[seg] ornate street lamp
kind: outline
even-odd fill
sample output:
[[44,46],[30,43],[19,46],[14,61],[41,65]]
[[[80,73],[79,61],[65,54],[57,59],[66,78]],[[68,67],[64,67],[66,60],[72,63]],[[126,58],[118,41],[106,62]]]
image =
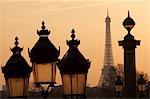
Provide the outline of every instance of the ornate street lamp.
[[28,64],[21,54],[21,52],[23,49],[24,48],[20,48],[18,45],[19,41],[18,43],[18,39],[16,36],[15,41],[16,39],[15,46],[15,47],[10,50],[14,53],[13,54],[9,59],[4,67],[2,67],[2,73],[4,73],[5,80],[8,92],[8,97],[27,97],[28,93],[29,80],[30,74],[32,70],[32,69]]
[[129,10],[128,13],[128,17],[124,20],[123,25],[126,29],[127,29],[128,33],[124,38],[125,39],[118,42],[120,47],[121,46],[122,46],[124,50],[124,86],[125,84],[124,89],[124,94],[125,98],[136,98],[136,66],[135,57],[136,59],[135,54],[135,48],[138,46],[136,45],[140,45],[140,40],[136,40],[133,35],[132,35],[130,31],[131,31],[131,30],[134,26],[135,24],[134,20],[130,17]]
[[66,42],[69,47],[69,49],[63,57],[59,62],[58,68],[59,68],[61,74],[63,86],[64,94],[65,97],[69,97],[73,98],[74,96],[76,97],[80,96],[79,97],[85,96],[86,85],[88,69],[90,68],[90,63],[88,59],[85,59],[85,58],[78,49],[78,45],[80,44],[80,41],[76,39],[75,40],[75,36],[74,32],[75,34],[74,28],[71,33],[72,33],[71,36],[72,40],[70,40]]
[[138,84],[139,96],[140,98],[144,98],[146,89],[145,88],[146,81],[143,76],[143,74],[141,74],[140,73],[139,78],[137,82]]
[[[46,29],[45,28],[44,24],[45,24],[43,20],[42,25],[42,30],[38,31],[37,29],[37,33],[40,37],[36,44],[34,46],[31,50],[31,51],[28,49],[30,59],[32,63],[33,72],[34,82],[35,83],[37,87],[41,87],[42,91],[46,94],[42,94],[44,98],[48,96],[48,93],[49,87],[53,87],[56,82],[55,83],[56,75],[56,66],[58,59],[60,51],[60,50],[58,51],[55,47],[50,41],[48,38],[48,36],[50,33],[51,32]],[[47,90],[45,92],[42,86],[44,84],[48,84]]]
[[123,81],[121,80],[121,76],[119,75],[118,74],[117,79],[115,82],[116,88],[116,97],[121,98],[122,95],[121,95],[123,91]]

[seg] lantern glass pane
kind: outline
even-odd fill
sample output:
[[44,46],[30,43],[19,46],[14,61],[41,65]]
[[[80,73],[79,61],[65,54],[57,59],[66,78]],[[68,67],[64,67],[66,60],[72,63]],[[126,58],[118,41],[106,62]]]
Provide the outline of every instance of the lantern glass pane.
[[73,74],[71,75],[72,81],[71,80],[72,83],[72,94],[78,94],[78,74]]
[[52,74],[53,72],[52,77],[52,82],[55,82],[56,78],[56,66],[57,66],[56,62],[53,62],[52,67],[53,65],[52,70]]
[[84,92],[86,85],[86,74],[72,74],[71,78],[72,76],[72,90],[73,94],[84,94]]
[[116,85],[116,92],[122,92],[122,85]]
[[71,81],[70,74],[62,74],[62,78],[63,86],[64,94],[66,95],[71,94]]
[[37,64],[33,64],[33,69],[34,81],[37,82],[55,82],[56,74],[56,64],[54,61],[53,63],[49,63]]
[[86,74],[62,74],[62,80],[64,89],[64,93],[65,95],[74,94],[84,94],[85,93],[86,81]]
[[139,92],[140,91],[142,90],[141,85],[138,85]]
[[145,91],[145,85],[140,84],[139,86],[138,84],[139,90],[140,91]]
[[29,83],[29,77],[25,77],[27,78],[24,78],[24,83],[25,81],[24,86],[24,96],[28,96]]
[[86,74],[78,74],[78,94],[84,94],[86,85]]
[[19,96],[25,96],[23,95],[24,87],[24,78],[8,78],[8,84],[7,82],[8,86],[7,84],[8,90],[8,92],[10,97]]

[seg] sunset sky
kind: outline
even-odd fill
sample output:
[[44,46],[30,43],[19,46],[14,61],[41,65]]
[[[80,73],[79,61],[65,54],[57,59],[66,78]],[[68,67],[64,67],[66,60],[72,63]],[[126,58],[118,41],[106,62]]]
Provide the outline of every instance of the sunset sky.
[[[3,67],[8,59],[12,54],[9,47],[14,47],[14,40],[17,35],[19,39],[19,46],[24,48],[22,54],[31,66],[28,55],[27,48],[32,48],[37,41],[39,37],[36,32],[37,28],[39,31],[41,28],[41,22],[45,20],[45,25],[47,29],[51,30],[51,35],[50,33],[49,38],[56,48],[61,47],[60,59],[64,55],[68,48],[66,44],[66,40],[70,39],[70,31],[74,28],[76,32],[76,38],[80,39],[81,43],[79,46],[80,51],[82,52],[85,57],[91,60],[91,67],[88,74],[88,78],[87,83],[95,87],[98,83],[103,65],[104,55],[105,30],[105,20],[107,12],[107,7],[109,10],[109,15],[111,18],[111,30],[113,53],[114,61],[115,65],[119,63],[123,63],[123,48],[118,46],[118,41],[123,39],[123,38],[127,33],[126,29],[122,25],[123,20],[127,17],[128,10],[130,11],[130,15],[136,23],[135,27],[133,28],[131,32],[137,40],[141,40],[141,45],[137,47],[136,52],[136,67],[138,71],[142,71],[150,75],[150,27],[150,0],[1,0],[0,3],[0,61],[0,65]],[[0,86],[5,83],[4,77],[0,69]],[[58,69],[57,74],[57,83],[61,84],[60,74]],[[32,81],[32,74],[31,79]]]

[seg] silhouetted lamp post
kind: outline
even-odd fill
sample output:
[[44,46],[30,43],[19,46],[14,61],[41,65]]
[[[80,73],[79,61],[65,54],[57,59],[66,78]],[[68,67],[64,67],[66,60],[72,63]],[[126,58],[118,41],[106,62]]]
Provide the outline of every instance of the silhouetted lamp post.
[[32,70],[32,69],[28,64],[21,54],[21,52],[23,49],[24,48],[20,48],[18,45],[19,41],[18,43],[18,39],[16,36],[15,41],[16,39],[15,46],[10,50],[14,53],[13,54],[9,59],[4,67],[2,67],[2,73],[4,73],[5,80],[8,92],[8,96],[11,97],[16,97],[14,98],[21,97],[27,97],[28,93],[29,80],[30,74]]
[[117,79],[115,82],[116,88],[116,97],[121,98],[123,89],[123,81],[121,80],[121,76],[119,75],[118,74]]
[[[55,83],[56,75],[56,67],[60,51],[58,51],[55,47],[50,41],[48,38],[48,36],[50,33],[51,32],[46,29],[45,28],[44,24],[45,24],[43,20],[42,25],[42,30],[38,31],[37,29],[37,34],[40,36],[38,41],[37,42],[31,50],[31,53],[29,49],[28,50],[30,59],[32,63],[33,73],[34,80],[34,84],[36,84],[36,86],[41,88],[43,92],[42,94],[44,98],[48,97],[48,93],[49,87],[53,87],[56,82]],[[42,86],[44,84],[48,84],[47,90],[45,91]]]
[[127,98],[136,98],[136,72],[135,57],[135,49],[137,45],[140,45],[140,40],[135,40],[133,34],[132,36],[130,32],[131,30],[134,26],[135,24],[134,20],[130,17],[129,12],[128,13],[128,17],[124,20],[123,25],[126,29],[127,29],[128,33],[124,38],[124,40],[120,41],[119,42],[119,46],[123,46],[124,50],[124,73],[125,89],[125,93],[124,91],[125,95],[123,95]]
[[66,42],[69,47],[69,49],[63,57],[59,62],[58,68],[59,68],[61,74],[63,86],[64,94],[65,97],[69,97],[74,98],[83,97],[85,98],[86,85],[88,69],[90,68],[90,63],[88,59],[85,59],[85,58],[81,53],[78,48],[78,46],[80,43],[80,41],[76,39],[75,40],[75,36],[74,32],[75,34],[74,28],[71,33],[72,33],[71,36],[72,40],[70,40]]
[[145,88],[146,81],[143,77],[143,74],[140,74],[139,77],[138,82],[137,80],[138,86],[139,96],[140,98],[144,98],[146,89]]

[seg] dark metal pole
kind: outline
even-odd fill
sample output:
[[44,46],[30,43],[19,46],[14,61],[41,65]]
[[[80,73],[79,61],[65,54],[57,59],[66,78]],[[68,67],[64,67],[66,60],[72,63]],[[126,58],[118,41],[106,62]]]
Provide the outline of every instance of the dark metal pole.
[[[140,41],[133,39],[129,40],[125,39],[123,41],[119,41],[119,46],[123,46],[124,50],[124,73],[125,89],[125,97],[128,98],[136,98],[136,73],[135,58],[135,51],[136,45],[140,45]],[[128,37],[129,35],[129,38],[131,34],[129,34],[125,36]]]

